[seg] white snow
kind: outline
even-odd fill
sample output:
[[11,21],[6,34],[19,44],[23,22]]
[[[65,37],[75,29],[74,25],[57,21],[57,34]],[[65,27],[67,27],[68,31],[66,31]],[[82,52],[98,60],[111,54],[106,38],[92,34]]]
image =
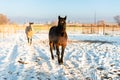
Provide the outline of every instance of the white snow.
[[20,31],[10,36],[6,36],[5,38],[0,38],[0,80],[102,80],[102,79],[106,80],[110,79],[115,80],[120,80],[120,36],[118,35],[108,35],[88,34],[82,34],[76,33],[78,34],[68,33],[68,42],[67,46],[65,50],[64,60],[64,64],[63,65],[59,65],[57,61],[57,57],[54,51],[55,60],[52,60],[51,57],[50,50],[49,52],[48,34],[47,32],[34,34],[33,39],[33,43],[30,47],[27,42],[26,36],[24,32],[25,31]]

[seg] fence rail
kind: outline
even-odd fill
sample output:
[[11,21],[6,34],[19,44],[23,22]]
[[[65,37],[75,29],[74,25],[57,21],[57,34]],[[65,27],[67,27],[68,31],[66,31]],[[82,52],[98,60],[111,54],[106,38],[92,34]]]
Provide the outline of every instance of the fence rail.
[[[75,32],[82,34],[101,34],[105,35],[110,34],[115,35],[113,34],[117,35],[120,35],[120,26],[88,26],[90,27],[84,26],[71,26],[67,25],[67,32],[72,32],[77,33]],[[18,30],[25,30],[25,25],[0,25],[0,37],[3,37],[11,35],[17,33]],[[49,25],[33,25],[33,27],[35,30],[35,32],[42,31],[44,30],[49,31],[49,30],[51,26]]]
[[17,33],[18,30],[24,30],[25,28],[25,26],[23,24],[22,26],[16,25],[0,25],[0,38],[3,38],[10,35]]
[[112,35],[117,34],[115,35],[120,34],[120,26],[108,26],[110,27],[104,26],[99,26],[101,27],[97,26],[95,27],[82,27],[82,33],[85,34],[104,34],[102,35],[110,34],[114,34]]

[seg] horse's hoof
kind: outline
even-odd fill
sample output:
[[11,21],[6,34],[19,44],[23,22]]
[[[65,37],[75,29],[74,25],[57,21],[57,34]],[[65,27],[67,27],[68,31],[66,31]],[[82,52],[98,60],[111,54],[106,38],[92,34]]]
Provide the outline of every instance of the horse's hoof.
[[63,62],[59,62],[59,65],[63,65]]
[[51,59],[54,60],[54,58]]
[[61,65],[63,65],[63,62],[61,62]]
[[63,65],[63,63],[59,63],[59,65]]
[[61,63],[59,60],[58,62],[59,66]]
[[63,60],[62,59],[60,63],[63,64]]

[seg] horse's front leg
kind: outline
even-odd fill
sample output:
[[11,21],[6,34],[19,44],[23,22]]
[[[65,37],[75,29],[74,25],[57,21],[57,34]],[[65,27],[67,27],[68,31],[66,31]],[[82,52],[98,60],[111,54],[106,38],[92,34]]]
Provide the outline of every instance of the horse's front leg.
[[29,37],[27,37],[28,43],[29,45]]
[[53,50],[52,52],[53,48],[53,42],[49,42],[51,55],[51,57],[54,61]]
[[62,46],[61,58],[60,63],[61,64],[63,64],[63,58],[65,49],[66,48]]
[[57,45],[56,48],[57,51],[56,51],[58,59],[58,63],[60,64],[60,56],[59,45]]

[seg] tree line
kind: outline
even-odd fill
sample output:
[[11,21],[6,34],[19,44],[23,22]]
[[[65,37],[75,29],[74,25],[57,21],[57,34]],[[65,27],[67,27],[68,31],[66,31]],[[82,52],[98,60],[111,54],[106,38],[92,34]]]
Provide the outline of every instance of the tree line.
[[[6,15],[2,14],[0,14],[0,25],[4,24],[8,24],[9,22],[9,20]],[[120,15],[118,15],[114,17],[115,20],[118,25],[120,26]]]
[[115,20],[120,27],[120,15],[118,15],[114,17]]
[[9,22],[9,20],[6,15],[2,14],[0,14],[0,25],[4,24],[8,24]]

